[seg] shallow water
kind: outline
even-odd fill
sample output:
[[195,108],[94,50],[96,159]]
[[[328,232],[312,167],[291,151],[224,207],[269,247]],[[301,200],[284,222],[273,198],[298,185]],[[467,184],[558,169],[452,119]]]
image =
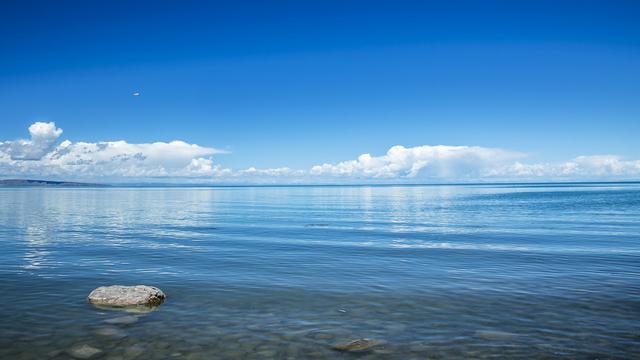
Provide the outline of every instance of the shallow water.
[[[276,359],[350,358],[369,359],[422,359],[515,358],[640,359],[640,184],[635,184],[321,187],[154,188],[0,188],[0,359],[68,359],[76,346],[89,345],[102,351],[91,359],[215,359],[219,358]],[[98,309],[86,303],[85,297],[94,287],[117,283],[158,285],[169,297],[155,312],[135,315],[134,323],[112,325],[104,321],[130,314]],[[343,354],[332,349],[331,345],[363,337],[387,342],[364,354]]]

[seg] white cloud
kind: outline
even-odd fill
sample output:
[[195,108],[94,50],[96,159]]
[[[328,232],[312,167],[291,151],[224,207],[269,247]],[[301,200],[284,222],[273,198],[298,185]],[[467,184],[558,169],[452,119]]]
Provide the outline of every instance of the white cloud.
[[204,175],[212,174],[214,170],[213,160],[206,158],[193,158],[189,164],[186,169],[189,174]]
[[580,156],[569,161],[556,163],[526,163],[521,160],[527,156],[518,152],[499,149],[473,146],[421,146],[410,148],[395,146],[389,149],[385,155],[375,156],[364,154],[355,159],[332,164],[315,165],[308,170],[297,170],[286,167],[274,168],[260,168],[252,167],[236,170],[215,165],[212,159],[197,158],[192,160],[183,176],[195,176],[217,182],[266,183],[338,183],[379,182],[386,183],[401,182],[458,181],[462,182],[485,181],[622,180],[637,179],[640,175],[640,160],[624,160],[617,156],[607,155]]
[[545,163],[525,164],[518,162],[506,167],[493,169],[487,176],[504,177],[531,178],[581,179],[600,178],[608,178],[629,179],[640,176],[640,160],[625,160],[618,156],[612,155],[593,155],[591,156],[581,156],[569,161],[558,163]]
[[107,141],[94,143],[63,141],[56,147],[56,141],[63,131],[56,128],[54,123],[35,123],[29,128],[31,140],[6,141],[0,144],[0,176],[49,176],[70,178],[123,177],[167,177],[196,176],[209,174],[213,166],[210,157],[224,151],[179,141],[134,144],[123,141]]
[[31,140],[23,140],[23,139],[11,141],[0,142],[0,153],[5,153],[11,160],[39,160],[45,155],[53,149],[57,140],[62,133],[62,129],[58,129],[53,122],[46,123],[42,122],[36,122],[29,127],[29,132],[31,136]]
[[614,155],[579,156],[569,161],[554,163],[531,163],[525,161],[526,154],[508,150],[475,146],[434,146],[426,145],[413,147],[393,146],[383,155],[362,154],[355,159],[332,164],[328,163],[314,166],[307,170],[297,170],[286,167],[272,168],[258,168],[254,167],[238,170],[223,167],[214,163],[213,156],[225,151],[179,141],[134,144],[123,141],[81,142],[64,141],[57,143],[62,132],[53,122],[47,123],[37,122],[29,127],[30,139],[0,142],[0,177],[28,177],[70,179],[97,179],[103,181],[144,181],[160,177],[180,179],[175,181],[270,183],[377,182],[484,181],[607,180],[627,180],[640,178],[640,160],[626,160]]
[[375,157],[368,154],[361,155],[355,160],[344,161],[336,164],[325,164],[312,166],[310,174],[345,178],[404,179],[425,179],[459,181],[503,180],[582,180],[605,179],[632,179],[640,176],[640,160],[625,160],[618,156],[608,155],[579,156],[569,161],[557,163],[525,163],[521,161],[525,154],[500,149],[471,146],[421,146],[409,148],[394,145],[385,155]]
[[360,155],[356,160],[344,161],[337,164],[325,164],[313,166],[310,173],[314,175],[327,175],[353,177],[393,178],[414,178],[418,177],[445,178],[467,178],[480,176],[488,170],[497,166],[503,166],[515,159],[523,157],[521,153],[499,149],[473,146],[431,146],[427,145],[408,148],[397,145],[390,148],[385,155],[375,157],[368,154]]
[[619,156],[611,155],[597,155],[593,156],[582,156],[578,157],[572,162],[565,164],[564,171],[573,171],[574,174],[581,175],[612,176],[637,175],[640,174],[640,160],[622,160]]
[[254,167],[251,167],[246,169],[237,171],[236,174],[240,176],[244,175],[263,176],[281,177],[284,176],[300,176],[305,174],[305,172],[300,170],[293,170],[287,167],[274,168],[258,169]]

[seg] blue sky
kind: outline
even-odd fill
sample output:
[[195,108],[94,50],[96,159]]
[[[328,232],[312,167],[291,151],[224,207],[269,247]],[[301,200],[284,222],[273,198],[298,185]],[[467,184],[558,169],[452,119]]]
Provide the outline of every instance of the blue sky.
[[[358,179],[426,176],[440,178],[555,178],[561,172],[568,179],[623,177],[640,178],[640,145],[640,3],[632,1],[455,1],[449,2],[407,1],[263,1],[259,2],[7,1],[0,3],[0,178],[18,175],[63,178],[143,178],[147,176],[182,177],[177,169],[203,158],[205,169],[193,176],[205,180],[224,175],[213,171],[230,170],[237,182],[247,179],[243,169],[287,168],[298,172],[272,181],[306,178],[313,166],[357,162],[338,171],[335,167],[320,175],[353,175]],[[139,145],[177,140],[211,150],[187,155],[171,164],[155,163],[148,166],[159,171],[136,174],[92,168],[85,164],[99,161],[76,148],[67,151],[84,160],[81,168],[53,162],[51,153],[64,141],[95,144],[120,140]],[[453,146],[500,150],[513,155],[480,169],[470,169],[470,163],[492,159],[494,155],[468,154]],[[120,159],[163,158],[136,146],[105,154]],[[55,123],[54,128],[37,128],[56,138],[39,143],[31,138],[27,129],[36,122]],[[410,150],[399,161],[382,158],[396,144]],[[603,169],[596,164],[583,165],[575,159],[595,156],[616,171]],[[517,163],[545,171],[517,173],[504,169]],[[364,165],[356,158],[365,153],[381,161]],[[557,170],[570,163],[581,165],[580,171]],[[440,144],[451,148],[421,148]],[[447,163],[452,156],[464,163]],[[379,166],[392,167],[380,172]]]

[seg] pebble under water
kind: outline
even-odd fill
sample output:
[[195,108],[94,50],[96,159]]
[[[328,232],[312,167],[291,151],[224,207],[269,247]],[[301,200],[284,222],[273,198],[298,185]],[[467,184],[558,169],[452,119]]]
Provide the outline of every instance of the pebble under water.
[[[640,183],[603,183],[599,184],[542,184],[518,185],[260,187],[175,188],[147,187],[76,188],[0,188],[0,359],[472,359],[495,358],[524,359],[640,359]],[[95,287],[113,284],[158,286],[168,296],[164,304],[147,313],[95,308],[85,298]],[[374,346],[356,354],[334,349],[336,345],[359,339],[372,339]]]

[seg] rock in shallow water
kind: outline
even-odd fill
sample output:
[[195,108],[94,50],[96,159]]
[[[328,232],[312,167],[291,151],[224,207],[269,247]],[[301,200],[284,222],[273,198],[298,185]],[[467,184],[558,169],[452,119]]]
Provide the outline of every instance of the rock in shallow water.
[[102,350],[96,348],[86,344],[81,345],[77,345],[71,348],[68,352],[72,357],[80,359],[88,359],[98,354],[102,353]]
[[124,353],[124,357],[127,359],[133,359],[138,357],[144,354],[145,352],[145,348],[138,344],[135,344],[125,349]]
[[88,297],[88,301],[94,305],[116,307],[141,306],[156,306],[161,304],[164,300],[166,296],[161,290],[155,287],[143,285],[129,286],[113,285],[99,287],[93,290]]
[[104,320],[105,323],[116,325],[129,325],[137,322],[140,319],[136,316],[131,315],[129,316],[123,316]]
[[97,335],[108,337],[117,338],[123,338],[127,336],[127,334],[119,328],[111,326],[105,326],[103,327],[98,328],[93,332]]
[[384,344],[385,342],[381,340],[370,339],[362,338],[364,339],[359,339],[351,341],[346,343],[334,345],[332,348],[336,350],[348,352],[367,352],[373,350],[374,347]]

